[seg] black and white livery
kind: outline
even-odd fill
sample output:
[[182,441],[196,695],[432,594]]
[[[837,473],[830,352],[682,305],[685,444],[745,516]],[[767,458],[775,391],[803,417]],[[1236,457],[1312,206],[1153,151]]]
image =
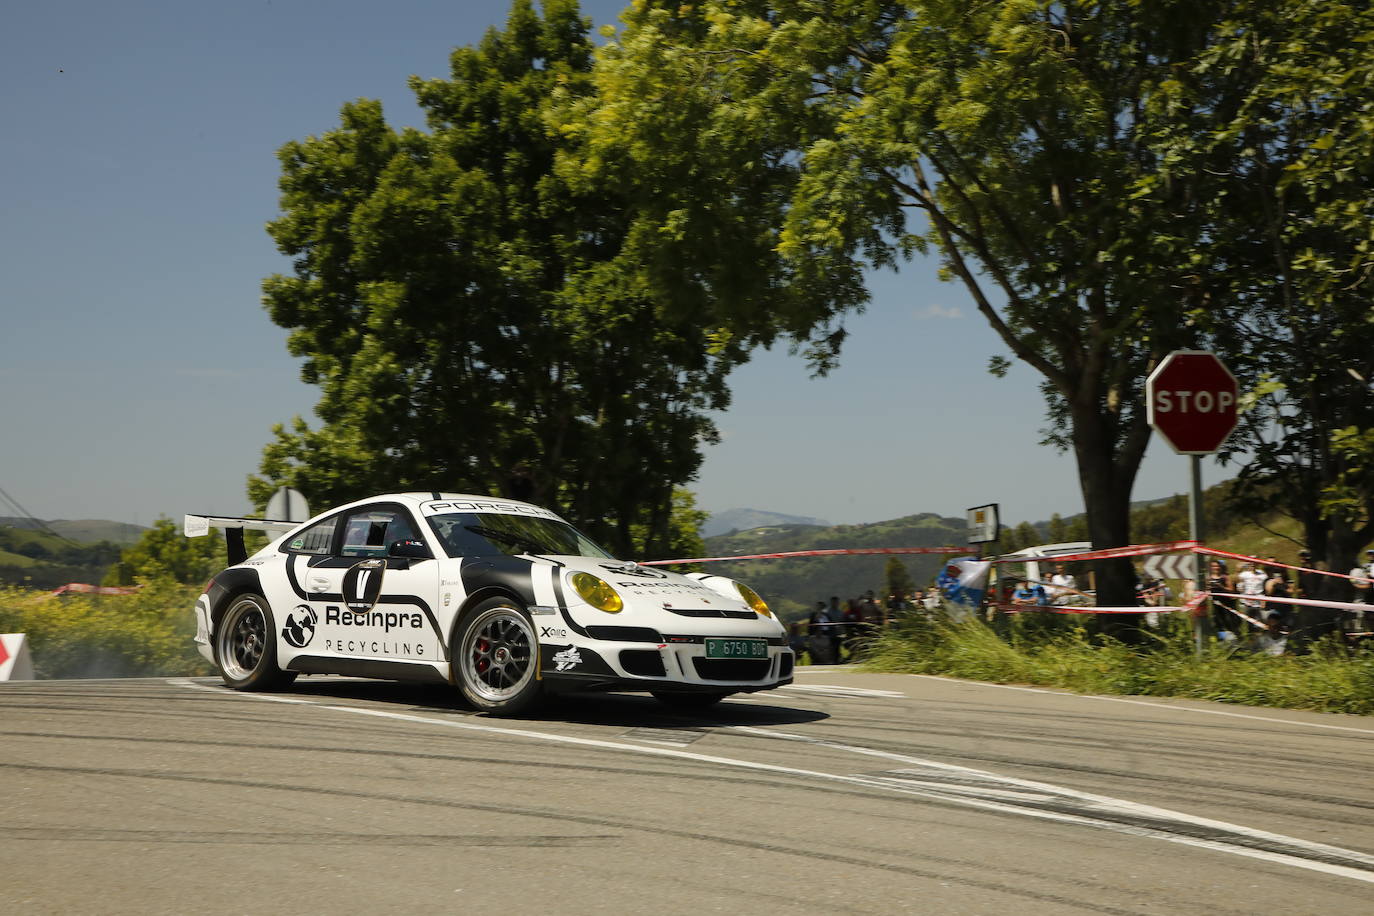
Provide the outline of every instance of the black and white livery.
[[[235,690],[271,689],[287,685],[300,673],[325,673],[454,684],[477,709],[511,715],[530,708],[546,690],[645,690],[672,706],[701,708],[735,692],[766,690],[791,682],[794,660],[781,625],[758,595],[740,582],[704,574],[682,575],[615,559],[555,514],[540,507],[506,499],[438,493],[403,493],[374,497],[330,510],[303,523],[187,515],[186,534],[197,537],[213,527],[226,529],[232,565],[214,577],[196,603],[197,646]],[[249,558],[242,548],[243,529],[266,530],[277,538]]]

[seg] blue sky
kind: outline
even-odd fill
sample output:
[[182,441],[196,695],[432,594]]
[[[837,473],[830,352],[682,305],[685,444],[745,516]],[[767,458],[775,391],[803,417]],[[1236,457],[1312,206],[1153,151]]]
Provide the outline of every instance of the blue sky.
[[[263,229],[277,213],[277,149],[282,143],[334,128],[341,103],[359,97],[380,98],[393,125],[421,123],[405,81],[411,75],[446,77],[448,53],[505,20],[507,0],[356,2],[49,2],[11,6],[0,42],[0,308],[0,486],[41,518],[108,518],[143,523],[189,511],[237,513],[248,509],[244,486],[275,423],[310,414],[316,398],[260,304],[261,279],[290,269]],[[1000,501],[1004,522],[1082,511],[1073,460],[1037,444],[1044,415],[1034,373],[1019,366],[1001,381],[986,374],[987,359],[1002,350],[960,286],[938,282],[933,262],[872,277],[873,301],[866,314],[851,319],[843,364],[830,377],[812,381],[803,362],[781,350],[760,354],[733,377],[734,405],[718,419],[724,441],[709,449],[695,490],[704,509],[755,507],[848,523],[881,520],[925,510],[960,516],[968,506]],[[1187,462],[1154,441],[1135,490],[1138,500],[1182,492],[1187,485]],[[590,0],[582,8],[598,24],[613,23],[624,3]],[[1208,465],[1205,484],[1224,476]]]

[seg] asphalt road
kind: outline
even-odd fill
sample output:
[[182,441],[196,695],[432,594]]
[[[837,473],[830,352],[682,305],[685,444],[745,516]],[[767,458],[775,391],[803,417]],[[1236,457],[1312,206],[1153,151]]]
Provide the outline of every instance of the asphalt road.
[[51,681],[0,686],[0,913],[122,913],[393,912],[435,908],[528,913],[1047,913],[1366,914],[1374,910],[1374,720],[1198,703],[1088,697],[929,678],[801,668],[794,687],[726,702],[706,716],[669,715],[647,696],[601,696],[565,700],[530,719],[504,720],[475,715],[444,690],[332,678],[305,678],[283,695],[235,695],[210,680]]

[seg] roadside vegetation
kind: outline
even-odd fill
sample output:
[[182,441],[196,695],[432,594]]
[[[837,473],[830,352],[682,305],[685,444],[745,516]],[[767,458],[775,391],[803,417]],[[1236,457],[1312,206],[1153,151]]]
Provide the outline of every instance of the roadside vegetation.
[[0,633],[26,633],[37,679],[64,678],[206,675],[213,671],[196,650],[192,640],[196,628],[191,610],[201,589],[164,578],[147,582],[136,594],[124,596],[76,595],[55,596],[46,591],[0,586]]
[[1145,644],[1130,646],[1095,631],[1093,619],[1026,614],[988,624],[976,619],[956,623],[943,615],[909,615],[868,644],[864,665],[872,671],[938,675],[1002,683],[1056,687],[1082,693],[1182,697],[1230,703],[1364,715],[1374,714],[1374,651],[1352,651],[1336,643],[1318,642],[1304,655],[1273,657],[1249,652],[1245,648],[1213,643],[1200,657],[1195,655],[1189,621],[1176,614],[1162,618],[1159,629],[1146,629]]

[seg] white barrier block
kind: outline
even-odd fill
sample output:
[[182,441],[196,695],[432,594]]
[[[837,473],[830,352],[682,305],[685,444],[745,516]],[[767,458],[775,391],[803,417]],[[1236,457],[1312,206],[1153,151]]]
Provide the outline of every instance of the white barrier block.
[[35,677],[27,640],[24,633],[18,634],[0,634],[0,681],[15,680],[33,680]]

